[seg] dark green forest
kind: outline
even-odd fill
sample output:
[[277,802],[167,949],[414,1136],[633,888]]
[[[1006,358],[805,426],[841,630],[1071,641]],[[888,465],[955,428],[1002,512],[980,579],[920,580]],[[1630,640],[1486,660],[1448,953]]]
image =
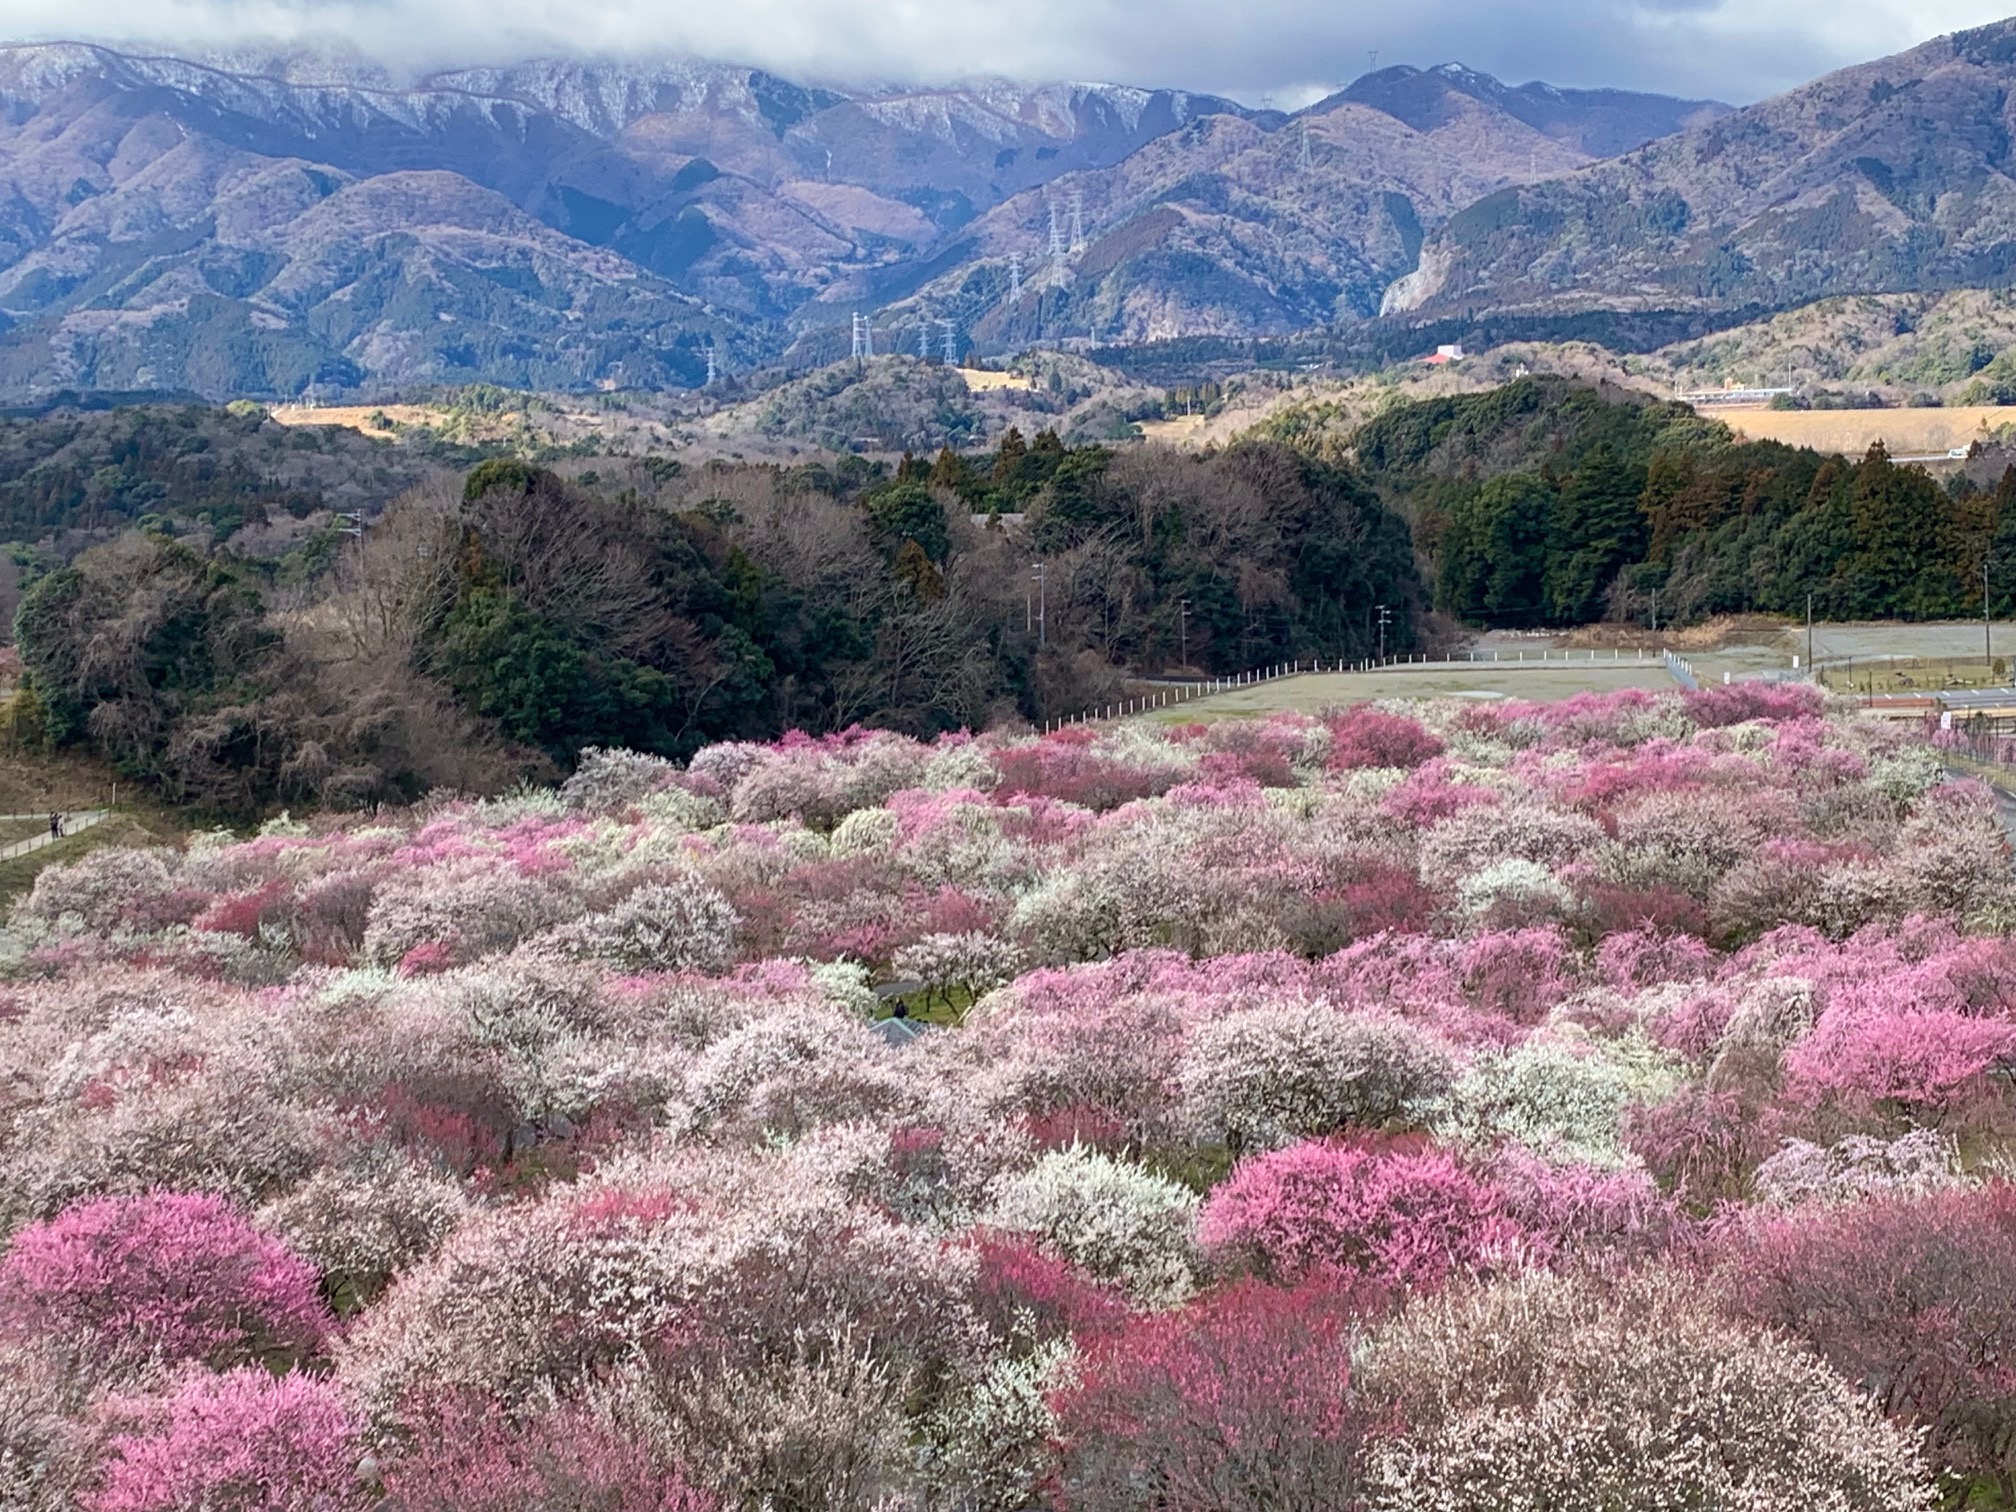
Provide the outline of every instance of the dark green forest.
[[1549,378],[1530,378],[1491,391],[1396,406],[1362,427],[1354,438],[1357,463],[1370,487],[1410,521],[1437,607],[1471,624],[1510,627],[1581,624],[1605,619],[1648,623],[1655,608],[1663,624],[1747,611],[1803,616],[1809,597],[1819,618],[1944,618],[1979,613],[1985,558],[1998,615],[2016,605],[2016,474],[1983,483],[1976,464],[1943,486],[1919,467],[1894,464],[1880,448],[1848,460],[1773,443],[1737,444],[1723,425],[1701,419],[1688,407]]

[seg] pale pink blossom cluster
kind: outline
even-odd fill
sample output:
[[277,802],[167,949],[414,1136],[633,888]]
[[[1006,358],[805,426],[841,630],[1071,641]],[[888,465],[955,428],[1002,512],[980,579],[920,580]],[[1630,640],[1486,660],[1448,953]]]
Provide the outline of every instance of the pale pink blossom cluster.
[[878,731],[709,748],[688,764],[593,751],[559,790],[304,821],[47,868],[0,929],[0,1507],[17,1512],[328,1508],[332,1512],[1181,1509],[1828,1507],[1850,1512],[2016,1503],[2016,1199],[2007,1178],[2016,1123],[2016,889],[1992,802],[1947,774],[1920,737],[1826,708],[1805,689],[1748,686],[1529,705],[1426,704],[1204,725],[1146,723],[917,742]]

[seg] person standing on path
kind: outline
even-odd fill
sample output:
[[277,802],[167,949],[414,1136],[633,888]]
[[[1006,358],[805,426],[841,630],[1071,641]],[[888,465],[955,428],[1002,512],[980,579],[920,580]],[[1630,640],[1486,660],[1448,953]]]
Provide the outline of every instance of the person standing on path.
[[50,836],[51,840],[61,839],[63,816],[60,812],[52,812],[49,817]]

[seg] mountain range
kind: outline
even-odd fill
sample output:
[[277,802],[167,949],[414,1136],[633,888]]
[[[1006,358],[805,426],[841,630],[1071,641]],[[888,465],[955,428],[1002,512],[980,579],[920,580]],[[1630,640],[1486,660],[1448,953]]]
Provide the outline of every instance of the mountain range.
[[1459,66],[1382,69],[1293,115],[1178,90],[980,80],[942,87],[836,87],[703,60],[545,61],[402,77],[359,57],[313,52],[168,56],[69,42],[0,47],[0,398],[15,401],[67,388],[192,390],[210,396],[369,393],[478,380],[542,389],[691,386],[718,365],[812,364],[848,354],[853,315],[866,314],[877,349],[997,351],[1074,339],[1120,345],[1191,336],[1264,337],[1375,320],[1430,322],[1484,312],[1780,308],[1833,293],[1999,284],[2016,268],[2016,192],[2009,161],[2016,120],[2016,21],[1952,36],[1745,109],[1654,95],[1508,84]]
[[1504,189],[1466,208],[1426,240],[1419,267],[1383,301],[1388,312],[1434,315],[1473,310],[1788,307],[1831,295],[2005,286],[2016,272],[2016,19],[1940,38],[1895,57],[1837,72],[1814,83],[1554,181]]
[[[1367,312],[1412,261],[1423,235],[1480,195],[1670,131],[1716,106],[1619,93],[1513,89],[1460,69],[1384,71],[1296,118],[1180,91],[976,81],[945,88],[844,90],[693,59],[648,64],[553,61],[398,78],[361,59],[320,54],[165,56],[56,42],[0,48],[0,388],[9,397],[82,387],[287,395],[481,380],[542,389],[693,384],[705,375],[709,347],[730,368],[791,355],[815,361],[866,307],[882,322],[954,319],[962,343],[1216,330],[1270,332]],[[1050,206],[1058,206],[1074,295],[991,312],[980,296],[1022,254],[1033,277],[1048,254]]]

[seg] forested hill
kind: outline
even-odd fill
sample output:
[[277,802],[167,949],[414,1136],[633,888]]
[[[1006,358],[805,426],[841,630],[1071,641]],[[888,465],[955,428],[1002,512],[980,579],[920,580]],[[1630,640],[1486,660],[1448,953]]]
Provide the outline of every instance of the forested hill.
[[15,739],[89,746],[177,800],[228,813],[292,803],[361,804],[442,785],[480,790],[571,763],[589,745],[685,756],[705,742],[872,725],[920,734],[1073,713],[1116,694],[1124,676],[1190,664],[1221,674],[1299,657],[1355,658],[1372,646],[1374,604],[1396,608],[1395,645],[1410,645],[1421,593],[1406,528],[1351,471],[1263,442],[1204,456],[1080,447],[1011,431],[995,451],[880,466],[855,458],[797,469],[600,460],[573,480],[513,459],[481,464],[459,489],[420,488],[399,499],[320,579],[276,609],[271,573],[163,520],[41,570],[15,620],[29,690],[10,714]]
[[[1472,623],[1501,626],[1568,625],[1609,618],[1648,622],[1655,592],[1662,623],[1747,611],[1804,614],[1808,594],[1822,617],[1938,618],[1979,612],[1982,558],[2016,562],[2016,476],[1986,487],[1962,474],[1944,487],[1919,468],[1894,464],[1879,448],[1852,460],[1772,443],[1738,444],[1727,429],[1680,405],[1551,378],[1528,378],[1489,392],[1398,405],[1362,427],[1353,441],[1367,483],[1411,523],[1439,607]],[[1994,590],[1999,613],[2014,601],[2014,573]],[[1297,432],[1293,414],[1276,421],[1277,433]]]

